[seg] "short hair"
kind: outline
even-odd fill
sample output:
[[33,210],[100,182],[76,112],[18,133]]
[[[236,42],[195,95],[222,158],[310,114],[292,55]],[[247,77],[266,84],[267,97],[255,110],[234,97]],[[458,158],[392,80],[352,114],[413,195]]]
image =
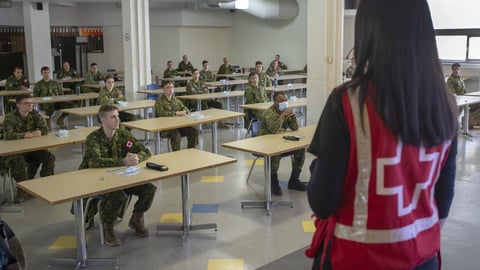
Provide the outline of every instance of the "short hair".
[[279,54],[275,54],[277,55],[275,56],[280,58],[280,55]]
[[461,65],[460,63],[455,63],[453,64],[452,64],[451,68],[452,70],[457,67],[459,67],[460,69]]
[[257,75],[258,77],[257,73],[253,72],[250,72],[248,79],[249,79],[254,76]]
[[168,62],[167,60],[167,66],[169,64],[173,64],[173,61],[169,60]]
[[67,63],[70,64],[69,61],[63,61],[62,65],[63,64]]
[[114,79],[114,75],[110,74],[105,77],[105,81],[109,79]]
[[170,85],[174,86],[174,82],[171,80],[164,80],[163,83],[163,87],[164,87],[169,84],[172,84]]
[[228,60],[228,59],[229,58],[225,57],[224,56],[223,61]]
[[13,69],[14,72],[18,69],[23,71],[23,68],[18,66],[15,66]]
[[16,99],[16,103],[20,103],[23,99],[32,98],[32,95],[30,94],[21,94],[17,96]]
[[203,60],[202,63],[202,65],[210,63],[206,60]]
[[273,101],[275,101],[277,97],[277,96],[281,95],[285,96],[287,95],[283,92],[275,92],[273,96]]
[[118,107],[114,105],[108,104],[104,104],[106,105],[101,105],[101,107],[99,109],[97,117],[98,122],[101,123],[101,120],[104,116],[105,118],[106,113],[113,111],[118,111]]
[[49,70],[51,69],[47,66],[42,66],[41,69],[41,73],[43,73],[43,71],[48,70]]
[[192,74],[197,71],[200,71],[198,69],[194,68],[191,72]]
[[96,66],[98,65],[94,62],[92,63],[91,63],[90,67]]
[[262,65],[263,67],[263,62],[261,61],[256,61],[255,63],[255,67],[257,65]]

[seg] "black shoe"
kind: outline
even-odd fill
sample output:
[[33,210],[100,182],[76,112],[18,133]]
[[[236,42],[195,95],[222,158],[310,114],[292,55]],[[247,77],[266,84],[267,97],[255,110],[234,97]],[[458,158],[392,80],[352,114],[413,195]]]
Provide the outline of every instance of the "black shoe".
[[307,189],[307,184],[305,182],[297,181],[289,181],[288,185],[288,189],[300,191],[306,191]]
[[276,196],[280,196],[282,195],[282,191],[281,187],[277,184],[278,185],[272,185],[271,188],[271,193]]

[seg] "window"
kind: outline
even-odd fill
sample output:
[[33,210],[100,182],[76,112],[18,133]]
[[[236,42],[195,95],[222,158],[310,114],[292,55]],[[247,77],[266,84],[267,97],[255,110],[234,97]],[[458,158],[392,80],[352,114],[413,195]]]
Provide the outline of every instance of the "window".
[[439,56],[441,60],[455,60],[464,61],[466,60],[467,40],[467,36],[459,35],[458,36],[452,35],[446,36],[436,36],[437,45],[438,49]]

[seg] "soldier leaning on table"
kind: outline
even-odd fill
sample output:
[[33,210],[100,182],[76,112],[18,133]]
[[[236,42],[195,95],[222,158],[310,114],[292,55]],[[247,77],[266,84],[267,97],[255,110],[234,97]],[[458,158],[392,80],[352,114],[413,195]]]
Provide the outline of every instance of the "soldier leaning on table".
[[[99,92],[98,101],[98,105],[104,105],[109,104],[111,105],[118,104],[119,101],[126,101],[126,100],[121,90],[115,87],[114,82],[114,75],[108,75],[105,79],[106,84],[105,87],[101,88]],[[119,112],[121,122],[126,122],[133,121],[137,118],[133,114],[126,112]]]
[[271,87],[272,84],[270,79],[266,72],[263,72],[263,63],[260,61],[256,61],[255,66],[255,73],[258,75],[259,79],[258,85],[264,87]]
[[[298,130],[298,122],[295,115],[292,110],[288,108],[288,103],[286,95],[280,91],[274,94],[274,104],[261,115],[260,118],[261,125],[259,131],[258,136],[269,134],[276,134],[284,131],[288,129],[294,130]],[[293,190],[304,191],[308,190],[305,182],[300,181],[299,177],[305,160],[305,149],[299,149],[289,153],[291,156],[291,163],[292,169],[290,178],[288,182],[288,188]],[[282,195],[282,191],[279,185],[278,178],[278,171],[281,157],[280,155],[271,157],[271,190],[273,195]]]
[[[174,95],[174,85],[172,81],[165,81],[163,88],[164,93],[155,103],[155,111],[156,117],[171,117],[176,116],[181,117],[185,117],[189,112],[188,108],[178,99]],[[193,127],[184,127],[180,128],[161,132],[161,137],[169,138],[172,150],[172,151],[176,151],[180,150],[181,137],[186,135],[188,143],[187,148],[195,148],[198,143],[198,131]]]
[[[41,69],[42,79],[35,83],[34,87],[33,96],[36,97],[46,97],[57,96],[64,95],[60,84],[50,78],[50,68],[44,65]],[[52,103],[40,104],[40,109],[44,111],[46,115],[50,117],[49,122],[55,110],[74,107],[76,105],[72,102],[58,102],[56,103]],[[60,117],[57,119],[56,123],[61,129],[65,129],[66,127],[64,123],[64,119],[69,115],[66,113],[62,113]]]
[[[4,136],[5,140],[12,140],[25,139],[42,136],[48,134],[48,130],[46,122],[42,115],[33,109],[32,98],[30,94],[23,94],[16,97],[16,105],[17,109],[7,114],[4,120]],[[5,165],[10,171],[12,177],[17,183],[25,180],[34,178],[40,165],[42,165],[40,172],[41,177],[52,175],[54,174],[55,160],[55,156],[47,150],[40,150],[19,154],[10,155],[5,158]],[[24,201],[25,192],[17,188],[17,193],[14,199],[14,203],[20,203]]]
[[[133,166],[148,159],[151,155],[148,149],[140,142],[127,130],[119,128],[120,121],[117,107],[113,105],[102,105],[99,110],[98,118],[102,125],[102,127],[94,131],[87,136],[86,143],[86,150],[84,158],[79,169],[90,168],[97,168],[121,166]],[[133,229],[137,236],[144,237],[150,236],[144,222],[144,212],[148,211],[153,201],[156,189],[153,184],[149,183],[133,187],[104,194],[104,198],[100,214],[103,225],[105,239],[105,243],[110,246],[117,246],[121,244],[114,231],[114,224],[128,198],[128,194],[133,194],[139,197],[134,206],[133,214],[129,222],[129,228]]]
[[[28,78],[23,75],[23,70],[19,67],[15,67],[13,71],[13,74],[11,75],[6,79],[5,90],[25,90],[29,89],[29,83]],[[8,101],[9,98],[4,98],[4,107],[5,113],[7,113],[16,109],[16,105]],[[14,99],[17,97],[10,97]]]
[[[58,80],[65,80],[69,79],[78,78],[78,74],[76,70],[70,67],[70,63],[68,61],[64,61],[62,65],[62,69],[58,72],[57,71],[56,78]],[[74,91],[75,91],[75,83],[63,83],[63,87],[68,88],[69,88]]]
[[[269,101],[265,91],[265,87],[259,85],[259,80],[258,75],[254,72],[249,73],[249,82],[248,86],[245,90],[245,104],[251,104],[267,102]],[[250,126],[250,121],[254,119],[258,119],[260,113],[256,110],[246,110],[246,114],[244,118],[246,127]]]
[[202,70],[200,71],[200,75],[199,79],[202,81],[207,82],[211,82],[215,81],[215,76],[211,70],[209,70],[209,63],[207,60],[203,60],[205,61],[202,61]]
[[181,72],[191,72],[194,68],[190,61],[189,62],[188,57],[187,55],[183,55],[182,60],[178,65],[178,69],[177,70]]

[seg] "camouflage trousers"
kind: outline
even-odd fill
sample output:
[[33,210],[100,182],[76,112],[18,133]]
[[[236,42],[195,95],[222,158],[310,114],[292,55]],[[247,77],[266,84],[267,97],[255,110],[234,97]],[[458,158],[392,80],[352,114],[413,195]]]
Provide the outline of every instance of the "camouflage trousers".
[[55,157],[52,153],[47,150],[40,150],[22,154],[10,155],[5,158],[5,164],[8,169],[10,169],[11,175],[16,182],[20,182],[25,180],[34,178],[41,164],[42,166],[40,173],[41,177],[49,176],[54,174],[55,161]]
[[165,131],[161,132],[161,137],[165,138],[169,138],[172,150],[172,151],[176,151],[180,150],[181,141],[181,137],[187,137],[188,144],[187,145],[188,148],[195,148],[198,144],[198,130],[192,127],[183,127],[185,128],[181,128],[173,130]]
[[100,214],[102,222],[107,223],[113,223],[121,213],[123,207],[127,201],[129,195],[134,195],[138,196],[138,199],[134,206],[133,212],[146,212],[150,207],[153,201],[156,190],[156,186],[150,183],[126,189],[104,194],[104,199],[102,203]]
[[[300,149],[295,151],[294,151],[284,154],[283,155],[283,156],[287,155],[291,155],[292,170],[302,170],[305,159],[305,149]],[[282,156],[280,155],[278,156],[272,156],[271,159],[271,173],[277,173],[279,168],[280,160]]]

